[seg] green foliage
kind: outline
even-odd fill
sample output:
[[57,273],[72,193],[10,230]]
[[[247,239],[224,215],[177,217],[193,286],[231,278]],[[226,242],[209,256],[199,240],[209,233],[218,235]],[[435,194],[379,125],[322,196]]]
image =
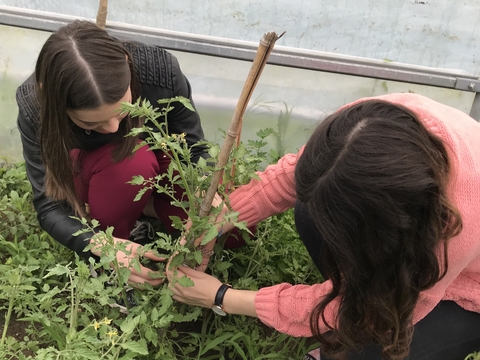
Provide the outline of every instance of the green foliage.
[[[215,169],[217,157],[220,152],[218,146],[203,143],[209,147],[210,159],[199,159],[198,163],[192,162],[190,150],[185,140],[185,134],[171,134],[167,133],[168,125],[168,112],[173,109],[172,103],[178,102],[193,111],[188,99],[181,97],[177,97],[172,99],[160,100],[159,104],[165,106],[161,108],[155,108],[147,101],[138,100],[135,104],[126,103],[122,104],[122,111],[128,112],[133,116],[145,118],[145,124],[142,128],[134,130],[130,135],[136,135],[141,132],[146,134],[145,140],[140,143],[137,148],[148,145],[151,151],[160,151],[171,160],[166,172],[158,175],[152,179],[144,179],[140,177],[134,177],[130,183],[144,186],[137,196],[137,199],[141,198],[147,189],[154,188],[156,192],[164,194],[171,198],[171,204],[182,209],[187,215],[191,223],[189,230],[185,232],[186,226],[178,217],[173,219],[175,228],[182,231],[187,242],[186,246],[175,246],[172,239],[163,234],[162,243],[157,245],[177,254],[173,265],[183,263],[195,265],[201,258],[200,253],[193,248],[193,241],[205,232],[202,242],[204,245],[218,236],[218,228],[223,224],[211,222],[221,210],[223,204],[211,210],[212,217],[199,217],[200,208],[203,197],[212,182],[213,173],[222,169]],[[244,177],[243,182],[249,181],[257,169],[251,165],[248,168],[245,164],[257,165],[261,160],[256,161],[254,156],[247,156],[247,150],[243,146],[231,155],[245,160],[240,163],[242,170],[237,172]],[[246,227],[236,220],[238,215],[232,212],[223,221],[230,222],[239,227]],[[217,191],[228,204],[228,190],[223,186]],[[184,195],[180,199],[174,190],[175,186],[183,189]],[[228,183],[230,179],[224,178],[223,184]],[[164,118],[160,123],[157,118]]]
[[[30,185],[26,177],[24,163],[0,168],[0,264],[0,311],[4,319],[0,326],[0,358],[8,360],[19,359],[51,360],[204,359],[300,359],[310,350],[318,346],[312,339],[301,339],[278,333],[262,324],[256,319],[240,316],[217,317],[209,310],[183,305],[172,300],[172,293],[167,284],[154,288],[148,285],[134,293],[136,306],[130,307],[128,316],[109,306],[121,297],[126,304],[124,285],[128,276],[128,269],[121,268],[115,261],[114,253],[119,250],[128,252],[124,245],[115,245],[112,240],[112,228],[103,232],[105,241],[100,261],[87,263],[56,242],[40,229],[33,209]],[[258,227],[255,238],[244,236],[247,245],[239,249],[225,250],[217,243],[208,271],[236,288],[253,290],[282,282],[312,284],[322,280],[301,242],[294,227],[293,210],[264,220]],[[164,178],[153,179],[133,178],[132,183],[150,186],[159,191],[169,192],[174,183],[188,188],[189,198],[179,200],[172,196],[172,201],[195,217],[198,210],[197,195],[205,190],[214,169],[210,162],[200,161],[198,166],[189,162],[189,152],[180,135],[168,136],[165,132],[153,133],[153,129],[143,127],[148,135],[145,141],[166,151],[172,159],[172,164]],[[250,140],[232,152],[220,192],[228,202],[228,190],[225,185],[231,180],[237,185],[248,182],[267,160],[269,155],[263,149],[266,138],[275,133],[270,129],[257,133],[259,140]],[[191,247],[181,248],[171,235],[159,233],[155,244],[146,246],[144,250],[160,248],[170,252],[181,251],[177,262],[198,260],[198,252]],[[217,225],[196,217],[194,225],[197,234],[207,228],[207,240],[217,236]],[[128,111],[144,112],[143,116],[151,116],[153,125],[161,129],[148,104],[136,103]],[[209,144],[209,152],[214,162],[219,152],[218,146]],[[164,117],[172,106],[172,100],[164,100]],[[99,224],[80,219],[89,231]],[[13,324],[24,328],[20,336],[10,330]],[[480,353],[467,355],[466,360],[480,360]],[[234,180],[229,178],[234,158],[236,168]],[[178,217],[175,221],[177,229],[183,229],[184,225]],[[188,278],[178,280],[188,286]],[[188,106],[185,99],[175,99]],[[113,262],[115,271],[109,271]],[[97,276],[92,276],[91,270],[95,270]]]
[[[110,306],[120,299],[128,306],[125,287],[130,272],[116,261],[116,251],[129,252],[125,244],[114,244],[111,228],[97,233],[102,239],[102,255],[99,261],[87,263],[56,242],[40,229],[33,209],[31,189],[25,174],[24,163],[0,168],[0,218],[2,225],[0,232],[0,310],[5,320],[0,326],[0,359],[68,360],[190,359],[300,359],[310,350],[318,346],[312,339],[293,338],[269,328],[256,319],[242,316],[217,317],[208,309],[187,306],[173,301],[168,283],[155,288],[148,285],[134,292],[135,305],[129,306],[127,315]],[[192,163],[184,134],[166,134],[166,123],[156,121],[160,116],[166,119],[175,102],[193,110],[187,98],[159,100],[160,109],[154,109],[147,101],[124,105],[124,110],[147,119],[144,127],[133,130],[131,135],[146,133],[145,141],[138,146],[149,145],[152,150],[162,151],[172,160],[167,172],[152,179],[135,176],[130,183],[144,186],[137,199],[149,188],[168,195],[174,205],[183,209],[192,220],[191,230],[185,233],[185,223],[179,218],[172,218],[176,228],[184,233],[188,240],[187,246],[180,246],[173,235],[158,232],[156,243],[144,246],[143,251],[159,249],[171,254],[178,253],[171,263],[198,263],[201,259],[201,253],[193,247],[192,240],[205,231],[204,243],[217,237],[220,224],[215,224],[210,217],[200,218],[198,214],[201,198],[209,186],[220,149],[216,144],[208,144],[210,159],[202,159],[196,164]],[[299,238],[294,226],[293,210],[265,220],[259,224],[254,238],[242,232],[246,245],[240,249],[226,250],[221,245],[224,235],[217,243],[208,271],[236,288],[253,290],[283,282],[309,284],[321,282],[321,278]],[[284,149],[282,143],[290,112],[286,109],[279,122],[277,131],[267,129],[257,132],[258,139],[243,143],[232,152],[218,191],[227,204],[231,188],[248,182],[261,167],[281,156]],[[277,150],[269,154],[263,150],[268,136],[276,136]],[[186,194],[181,200],[173,195],[173,186],[182,186]],[[79,219],[87,231],[93,230],[99,222]],[[245,224],[238,222],[235,213],[225,220],[234,222],[239,229],[246,229]],[[23,326],[24,330],[20,337],[10,331],[12,325]],[[192,285],[189,278],[176,279],[184,286]],[[471,354],[465,360],[480,360],[479,354]],[[138,269],[142,260],[136,259],[132,266]],[[160,263],[158,268],[162,274],[165,264]],[[213,208],[213,215],[221,210]]]
[[[275,147],[269,151],[269,162],[274,163],[278,161],[286,152],[286,144],[292,139],[287,137],[287,132],[292,114],[293,108],[289,108],[286,102],[281,102],[283,110],[276,105],[279,102],[265,101],[260,97],[255,99],[251,110],[254,112],[259,109],[265,109],[271,112],[279,113],[278,116],[276,129],[269,128],[262,131],[264,132],[268,132],[267,136],[272,136],[275,140]],[[261,134],[256,133],[261,137]]]
[[[5,359],[220,359],[284,359],[301,358],[313,343],[310,339],[295,339],[268,328],[255,319],[240,316],[216,317],[210,310],[187,306],[173,301],[171,290],[165,285],[155,288],[148,286],[141,290],[135,290],[135,305],[126,316],[108,305],[124,295],[124,285],[128,270],[117,268],[115,272],[109,271],[113,252],[117,250],[111,241],[106,241],[101,260],[94,264],[88,264],[54,241],[40,229],[31,202],[31,193],[23,163],[0,170],[1,202],[1,216],[10,216],[10,226],[1,229],[0,238],[0,310],[5,314],[0,347],[0,358]],[[247,237],[247,246],[236,250],[225,250],[218,244],[208,270],[224,281],[229,282],[238,288],[255,289],[283,281],[294,283],[312,283],[320,280],[294,228],[292,212],[288,212],[267,220],[259,225],[256,240]],[[205,189],[213,166],[206,161],[197,166],[180,157],[187,154],[180,137],[164,138],[179,151],[177,163],[167,175],[168,182],[183,181],[174,174],[182,170],[195,178],[184,184],[194,196]],[[231,155],[236,157],[236,184],[245,183],[266,159],[266,153],[261,150],[270,131],[259,132],[259,139],[243,145]],[[182,249],[185,258],[198,252],[180,248],[171,235],[159,233],[156,244],[145,247],[145,251],[157,247],[172,252]],[[9,330],[13,323],[25,327],[24,337],[16,338]],[[156,180],[137,177],[131,182],[150,185],[159,190]],[[189,211],[189,207],[198,207],[197,199],[193,202],[172,200]],[[219,147],[211,145],[210,153],[214,159],[218,155]],[[215,237],[217,225],[206,224],[212,233],[209,237]],[[82,220],[87,230],[96,224]],[[104,232],[106,240],[111,239],[111,228]],[[96,278],[90,275],[90,266],[97,272]],[[178,229],[184,227],[180,219],[176,219]],[[197,219],[201,227],[206,219]]]
[[25,176],[25,169],[24,164],[17,164],[19,165],[0,168],[0,222],[2,225],[0,232],[0,238],[8,239],[10,240],[14,238],[21,239],[25,237],[30,231],[31,227],[37,224],[35,213],[31,202],[32,197],[30,184]]

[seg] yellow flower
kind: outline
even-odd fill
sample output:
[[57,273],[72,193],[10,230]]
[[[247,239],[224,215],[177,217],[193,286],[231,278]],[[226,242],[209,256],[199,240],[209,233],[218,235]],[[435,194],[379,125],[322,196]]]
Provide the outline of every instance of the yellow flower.
[[118,336],[117,330],[111,330],[105,334],[108,335],[111,341],[112,345],[114,345],[114,341],[113,337],[116,336]]
[[114,330],[110,330],[110,331],[106,333],[111,339],[114,336],[118,336],[118,334],[117,330],[113,329]]
[[100,328],[101,324],[102,323],[98,323],[96,320],[92,325],[96,331]]
[[112,320],[107,318],[106,316],[103,320],[103,323],[107,325],[109,325],[112,321]]

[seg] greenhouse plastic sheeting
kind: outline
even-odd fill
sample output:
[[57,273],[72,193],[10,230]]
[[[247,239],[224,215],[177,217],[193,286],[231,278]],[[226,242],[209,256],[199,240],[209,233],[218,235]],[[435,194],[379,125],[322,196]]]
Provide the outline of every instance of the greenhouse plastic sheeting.
[[[471,74],[480,75],[479,59],[480,49],[480,14],[478,0],[385,0],[381,1],[363,0],[278,0],[262,1],[244,0],[240,1],[222,0],[110,0],[108,20],[190,33],[215,36],[256,42],[267,31],[287,32],[280,45],[376,59],[387,59],[398,62],[432,67],[461,69]],[[98,0],[59,1],[55,0],[0,0],[0,5],[5,5],[89,18],[95,18],[98,7]]]
[[[314,126],[323,118],[344,104],[362,97],[377,95],[394,92],[416,92],[469,113],[475,93],[435,87],[390,81],[272,65],[267,65],[261,77],[245,114],[242,133],[243,140],[256,138],[255,133],[259,130],[270,126],[277,132],[281,127],[281,141],[277,141],[273,136],[268,138],[269,147],[281,151],[294,151],[304,144]],[[193,98],[200,114],[207,138],[213,141],[221,142],[232,116],[237,101],[250,68],[251,62],[180,52],[172,52],[178,57],[181,67],[191,82],[193,90]],[[0,26],[0,107],[2,114],[0,121],[0,157],[5,157],[10,160],[21,160],[21,145],[16,127],[17,107],[15,101],[15,88],[32,73],[39,50],[50,33],[8,26]]]

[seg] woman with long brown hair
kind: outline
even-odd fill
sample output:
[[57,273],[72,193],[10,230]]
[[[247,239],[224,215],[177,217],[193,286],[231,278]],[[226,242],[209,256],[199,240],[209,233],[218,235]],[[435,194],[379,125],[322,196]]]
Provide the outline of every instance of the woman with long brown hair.
[[[70,216],[87,216],[87,209],[90,217],[99,221],[101,230],[113,225],[115,243],[125,242],[130,254],[117,253],[118,260],[127,266],[138,251],[139,245],[128,240],[137,220],[142,214],[159,218],[171,230],[170,215],[185,216],[178,208],[171,206],[169,198],[147,191],[140,201],[133,201],[140,188],[126,183],[138,174],[150,179],[168,168],[168,157],[150,150],[145,146],[132,153],[139,141],[139,137],[125,137],[134,127],[142,126],[142,120],[119,112],[121,103],[135,101],[140,97],[155,105],[157,100],[181,96],[192,100],[190,85],[174,55],[156,46],[117,40],[89,21],[74,21],[53,33],[43,46],[38,57],[34,74],[17,89],[17,102],[19,107],[18,126],[20,131],[27,173],[33,188],[34,202],[40,224],[54,239],[76,252],[82,258],[100,254],[98,247],[85,253],[84,248],[95,239],[93,231],[77,236],[71,235],[82,229],[82,225]],[[186,141],[190,145],[193,160],[203,157],[208,158],[204,145],[191,146],[204,139],[199,115],[176,102],[169,116],[168,129],[170,133],[186,133]],[[151,270],[141,266],[140,272],[131,267],[130,282],[158,284],[162,281],[154,278]]]
[[[374,98],[366,98],[345,106],[321,122],[299,154],[289,154],[260,174],[260,178],[234,191],[230,197],[231,205],[249,225],[295,206],[295,221],[298,232],[314,262],[326,279],[325,283],[308,286],[283,284],[252,291],[233,289],[207,274],[182,266],[177,268],[178,276],[185,274],[194,280],[195,286],[186,288],[176,283],[173,287],[175,300],[211,308],[216,312],[255,316],[279,331],[296,336],[315,336],[321,344],[320,350],[305,359],[462,359],[471,352],[480,350],[480,199],[480,124],[462,112],[416,94],[393,94]],[[175,272],[168,270],[169,279]]]

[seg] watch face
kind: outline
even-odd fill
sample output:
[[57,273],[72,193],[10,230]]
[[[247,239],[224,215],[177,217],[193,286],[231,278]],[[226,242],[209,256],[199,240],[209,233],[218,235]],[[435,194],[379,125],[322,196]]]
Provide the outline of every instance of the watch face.
[[221,316],[226,316],[226,314],[224,310],[219,306],[217,305],[213,305],[211,309],[217,314]]

